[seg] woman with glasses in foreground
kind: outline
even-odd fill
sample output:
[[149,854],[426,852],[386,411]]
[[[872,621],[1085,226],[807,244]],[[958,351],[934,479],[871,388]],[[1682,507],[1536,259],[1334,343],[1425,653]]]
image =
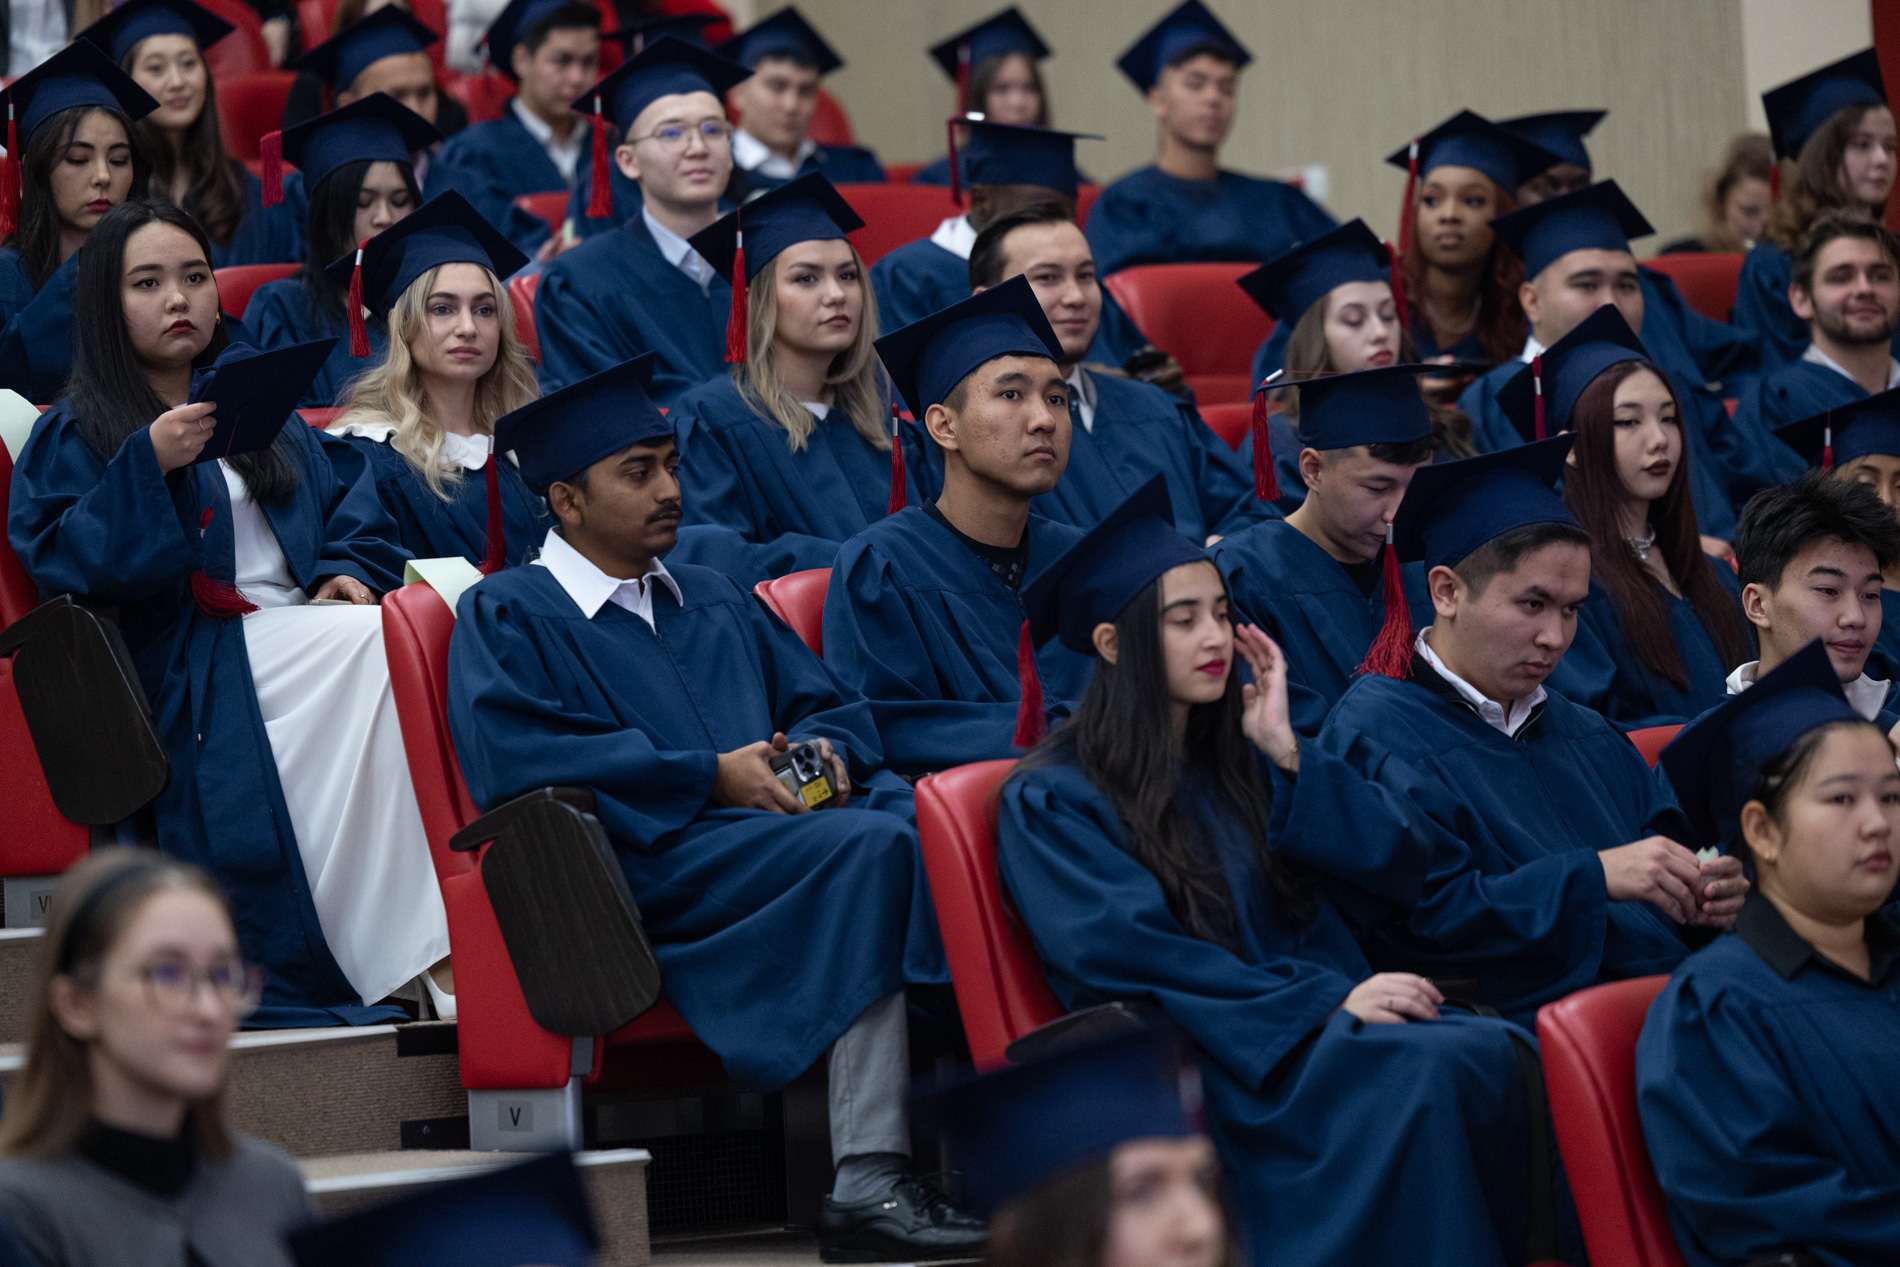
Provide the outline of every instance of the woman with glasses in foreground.
[[315,1216],[295,1164],[277,1148],[227,1128],[223,1101],[231,1035],[261,997],[261,970],[242,961],[226,900],[204,872],[149,850],[113,849],[92,854],[69,871],[53,898],[34,984],[24,1071],[10,1093],[0,1135],[0,1215],[45,1267],[190,1262],[212,1267],[289,1267],[283,1235]]

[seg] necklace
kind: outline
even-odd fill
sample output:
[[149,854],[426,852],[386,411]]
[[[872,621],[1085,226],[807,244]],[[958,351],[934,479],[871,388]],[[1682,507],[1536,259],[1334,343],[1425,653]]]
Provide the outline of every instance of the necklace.
[[1657,534],[1654,525],[1649,525],[1646,533],[1639,536],[1626,536],[1626,541],[1640,562],[1647,563],[1651,550],[1655,543]]

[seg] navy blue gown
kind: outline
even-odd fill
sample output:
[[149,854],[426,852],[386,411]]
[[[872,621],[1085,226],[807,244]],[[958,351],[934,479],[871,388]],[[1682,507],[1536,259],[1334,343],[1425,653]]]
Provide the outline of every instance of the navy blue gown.
[[1206,261],[1264,261],[1337,226],[1330,215],[1302,191],[1286,183],[1223,170],[1211,181],[1183,180],[1146,166],[1106,186],[1090,210],[1086,230],[1098,271],[1103,277],[1136,264]]
[[732,300],[730,286],[714,272],[706,291],[665,259],[648,231],[636,200],[633,214],[618,233],[592,238],[547,264],[536,295],[535,318],[542,359],[540,378],[544,391],[553,391],[649,351],[659,354],[649,395],[660,405],[670,406],[689,389],[723,375],[727,320]]
[[[1658,834],[1686,842],[1690,832],[1669,790],[1625,736],[1598,714],[1553,692],[1513,739],[1485,723],[1420,656],[1408,682],[1371,674],[1360,677],[1334,707],[1318,742],[1412,805],[1414,829],[1433,851],[1424,897],[1408,915],[1379,929],[1368,951],[1375,964],[1442,978],[1476,979],[1479,1002],[1527,1022],[1538,1006],[1600,981],[1668,971],[1688,953],[1666,916],[1644,902],[1610,902],[1599,852]],[[1357,848],[1349,835],[1340,834],[1338,848]]]
[[[1655,673],[1626,645],[1622,620],[1606,592],[1592,579],[1588,600],[1579,611],[1576,637],[1545,685],[1605,717],[1624,732],[1653,726],[1685,724],[1727,699],[1726,678],[1735,666],[1723,660],[1689,600],[1671,594],[1652,581],[1668,613],[1669,629],[1689,681],[1686,691]],[[1700,557],[1698,561],[1718,579],[1733,605],[1731,614],[1739,632],[1746,629],[1740,606],[1740,588],[1733,569],[1725,562]]]
[[1887,914],[1870,917],[1867,932],[1873,979],[1864,981],[1816,954],[1768,900],[1752,892],[1732,934],[1720,938],[1682,963],[1651,1007],[1636,1050],[1636,1091],[1644,1134],[1667,1204],[1676,1243],[1690,1267],[1729,1267],[1792,1249],[1806,1249],[1829,1267],[1863,1267],[1900,1262],[1900,1084],[1893,1076],[1893,1053],[1900,1048],[1900,933]]
[[[686,597],[682,605],[664,584],[654,585],[655,632],[640,616],[609,602],[588,620],[547,568],[532,564],[491,575],[463,594],[450,650],[449,703],[452,735],[474,801],[486,808],[546,784],[590,787],[665,975],[666,996],[736,1078],[759,1089],[776,1089],[808,1068],[866,1007],[910,984],[947,981],[905,783],[886,770],[870,711],[785,626],[724,576],[686,563],[668,567]],[[849,806],[794,816],[711,805],[718,755],[767,738],[776,730],[795,742],[824,736],[847,759],[855,790]]]
[[381,362],[387,354],[388,342],[386,327],[375,319],[365,323],[372,355],[360,359],[350,355],[350,333],[347,318],[341,310],[334,313],[318,308],[301,278],[293,276],[266,283],[254,292],[244,315],[261,349],[269,350],[330,337],[338,341],[299,403],[299,407],[325,408],[344,405],[354,379]]
[[288,203],[269,208],[262,206],[262,183],[247,170],[244,174],[244,187],[241,216],[228,245],[213,242],[211,263],[214,268],[245,265],[301,262],[305,252],[305,240],[300,218],[288,210]]
[[[23,449],[12,480],[8,540],[44,596],[66,593],[118,609],[119,621],[171,763],[171,778],[155,803],[158,843],[165,852],[207,869],[228,893],[243,954],[266,969],[264,1004],[246,1025],[272,1027],[377,1023],[400,1015],[393,1009],[362,1006],[325,944],[252,682],[242,621],[208,616],[194,603],[188,577],[197,569],[228,582],[235,568],[232,510],[221,467],[209,462],[162,475],[146,430],[130,435],[109,462],[102,462],[81,435],[69,402],[61,401],[40,419]],[[370,488],[343,484],[334,473],[313,430],[292,418],[283,432],[298,481],[287,503],[261,506],[300,587],[312,593],[326,576],[349,576],[379,592],[398,587],[408,557]]]
[[[834,185],[853,183],[885,183],[886,175],[874,152],[864,147],[820,145],[803,161],[793,179],[819,172]],[[749,188],[749,195],[766,192],[789,182],[755,169],[738,169],[734,175],[740,175]]]
[[1900,591],[1883,587],[1881,594],[1883,617],[1882,629],[1864,669],[1870,677],[1891,681],[1900,679]]
[[[447,486],[448,499],[436,495],[416,472],[410,461],[389,442],[362,435],[340,436],[320,433],[324,449],[340,479],[349,484],[366,479],[374,488],[378,500],[395,525],[401,546],[419,559],[460,556],[480,567],[487,555],[487,483],[485,470],[459,470],[462,477]],[[505,560],[509,567],[520,563],[533,550],[537,550],[553,522],[542,500],[528,489],[513,464],[504,459],[498,470],[504,517]]]
[[[1763,374],[1799,359],[1811,339],[1807,323],[1795,316],[1787,296],[1792,279],[1792,261],[1788,251],[1764,240],[1747,253],[1738,280],[1737,293],[1730,320],[1744,338],[1754,341],[1759,350]],[[1900,355],[1900,331],[1896,331],[1894,342],[1895,355]]]
[[516,196],[569,190],[559,168],[521,122],[511,100],[497,118],[472,124],[448,139],[429,164],[423,192],[426,199],[452,188],[467,198],[476,210],[531,258],[551,234],[545,221],[514,206]]
[[[985,562],[923,508],[911,507],[871,524],[839,549],[825,603],[824,655],[827,665],[868,701],[892,769],[907,776],[921,774],[975,761],[1018,757],[1022,751],[1012,746],[1020,691],[1016,651],[1024,613],[1019,593],[1004,583]],[[1094,662],[1052,640],[1037,651],[1036,663],[1050,723],[1067,715],[1092,678]],[[1080,531],[1030,515],[1026,575],[1035,576],[1079,539]]]
[[1767,375],[1741,394],[1733,420],[1737,433],[1748,436],[1757,447],[1756,477],[1762,487],[1796,478],[1805,469],[1805,461],[1772,433],[1778,428],[1866,398],[1870,394],[1852,378],[1826,366],[1797,358]]
[[[998,869],[1030,932],[1057,997],[1072,1010],[1114,1000],[1152,1000],[1195,1041],[1202,1073],[1207,1126],[1218,1147],[1252,1262],[1262,1267],[1394,1263],[1473,1267],[1516,1261],[1524,1231],[1526,1112],[1512,1048],[1519,1032],[1505,1022],[1449,1012],[1435,1022],[1370,1025],[1339,1009],[1352,989],[1372,973],[1338,908],[1321,892],[1316,919],[1302,929],[1282,918],[1255,869],[1251,846],[1211,789],[1189,774],[1176,794],[1233,893],[1237,926],[1231,948],[1189,935],[1170,912],[1158,880],[1128,853],[1124,829],[1112,805],[1073,764],[1049,764],[1018,771],[1002,789],[997,853]],[[1334,835],[1354,842],[1360,874],[1394,902],[1414,900],[1423,877],[1422,857],[1384,806],[1344,765],[1304,746],[1296,790],[1275,795],[1276,848],[1288,853],[1301,835]]]

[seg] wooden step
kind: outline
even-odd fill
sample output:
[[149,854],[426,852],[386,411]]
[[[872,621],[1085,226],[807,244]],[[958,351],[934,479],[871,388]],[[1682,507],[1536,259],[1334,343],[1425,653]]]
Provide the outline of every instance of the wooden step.
[[[300,1160],[306,1187],[326,1217],[400,1197],[427,1187],[533,1159],[533,1154],[445,1151],[367,1152]],[[651,1156],[643,1149],[625,1148],[574,1153],[602,1241],[597,1267],[647,1267],[651,1260],[646,1207],[646,1170]]]

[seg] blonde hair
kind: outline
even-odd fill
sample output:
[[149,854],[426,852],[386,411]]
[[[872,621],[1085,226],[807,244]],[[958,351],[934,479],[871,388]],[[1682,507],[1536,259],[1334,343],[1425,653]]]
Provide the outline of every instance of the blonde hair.
[[[47,1158],[70,1152],[83,1133],[91,1111],[93,1083],[88,1044],[64,1030],[52,1012],[53,982],[62,975],[86,991],[97,988],[106,955],[148,900],[163,890],[194,889],[213,899],[229,918],[228,903],[206,873],[149,849],[113,848],[91,853],[67,872],[52,898],[34,972],[25,1064],[16,1087],[11,1090],[0,1126],[0,1155]],[[221,1090],[188,1107],[186,1128],[193,1132],[201,1153],[214,1160],[228,1159],[232,1150]]]
[[[784,429],[792,452],[802,451],[816,423],[814,415],[785,388],[775,369],[774,335],[778,308],[776,281],[778,258],[774,258],[748,284],[747,360],[731,371],[745,400]],[[851,345],[833,359],[825,382],[834,389],[833,410],[845,413],[864,440],[877,450],[888,451],[891,445],[888,420],[890,392],[874,347],[878,322],[875,297],[862,261],[853,247],[852,260],[859,272],[863,300],[857,331]]]
[[[388,352],[383,362],[364,373],[352,386],[344,413],[330,426],[335,433],[355,424],[394,424],[393,447],[405,457],[433,494],[445,500],[462,477],[461,467],[445,467],[442,458],[447,432],[429,411],[422,370],[411,349],[426,334],[427,306],[443,264],[418,277],[398,298],[390,314]],[[492,435],[497,419],[539,397],[536,375],[515,329],[513,309],[505,287],[490,269],[482,268],[497,303],[500,343],[495,362],[477,383],[474,424],[480,433]]]

